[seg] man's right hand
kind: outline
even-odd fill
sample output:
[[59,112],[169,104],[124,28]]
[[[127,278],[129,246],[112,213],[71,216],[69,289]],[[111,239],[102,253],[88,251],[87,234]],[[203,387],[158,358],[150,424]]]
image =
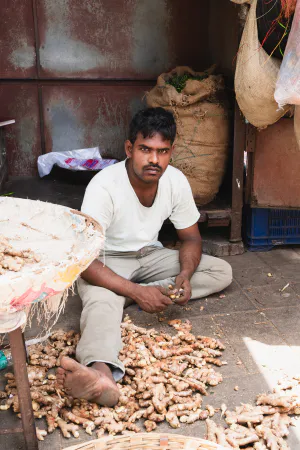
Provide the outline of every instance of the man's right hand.
[[139,304],[140,308],[149,313],[155,313],[164,311],[167,307],[173,303],[171,299],[166,295],[167,293],[165,289],[161,287],[151,286],[142,286],[138,285],[136,291],[134,300]]

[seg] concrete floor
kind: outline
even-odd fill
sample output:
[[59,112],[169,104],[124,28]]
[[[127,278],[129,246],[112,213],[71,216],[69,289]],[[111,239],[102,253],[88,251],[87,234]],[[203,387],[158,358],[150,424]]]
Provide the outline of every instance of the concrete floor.
[[[288,248],[275,250],[267,253],[245,253],[244,255],[226,258],[232,265],[234,273],[234,283],[224,292],[225,298],[221,298],[217,294],[206,299],[190,302],[189,309],[173,306],[164,314],[165,320],[160,322],[157,315],[151,315],[139,311],[136,306],[129,307],[126,311],[132,318],[136,324],[163,329],[167,327],[167,320],[175,318],[189,318],[193,324],[195,334],[220,337],[227,346],[223,358],[229,364],[221,368],[224,378],[223,383],[210,390],[209,396],[203,402],[218,407],[224,402],[231,408],[243,402],[253,402],[257,394],[271,389],[282,376],[287,373],[293,375],[300,373],[300,331],[299,327],[300,313],[300,250]],[[81,299],[76,295],[68,299],[65,312],[60,318],[55,328],[78,329],[81,307]],[[79,440],[61,438],[59,431],[55,431],[52,435],[47,436],[44,442],[40,443],[40,450],[60,449],[91,438],[82,432]],[[203,422],[197,422],[192,425],[182,427],[178,430],[170,430],[167,424],[160,425],[158,431],[178,433],[203,437],[205,433]],[[23,449],[24,445],[21,435],[0,437],[0,450]],[[288,442],[292,450],[300,449],[300,421],[299,425],[292,429]],[[19,422],[10,411],[1,413],[1,427],[9,427]],[[36,324],[25,332],[27,339],[37,335],[39,328]],[[289,287],[281,294],[280,290],[289,282]],[[234,390],[235,385],[239,385],[239,391]],[[3,382],[0,375],[0,389]],[[239,360],[242,364],[236,365]]]
[[[232,264],[234,276],[233,284],[224,292],[225,298],[220,298],[219,294],[201,300],[190,302],[188,309],[173,305],[164,315],[165,320],[159,321],[158,315],[152,315],[139,311],[136,306],[129,307],[126,311],[137,325],[154,326],[159,329],[167,328],[167,320],[175,318],[189,318],[193,324],[193,333],[220,337],[227,346],[223,358],[229,364],[221,368],[224,378],[224,382],[209,391],[209,396],[204,399],[204,404],[208,403],[220,408],[221,403],[226,403],[230,409],[237,406],[242,402],[253,403],[257,394],[270,390],[284,374],[296,375],[300,373],[300,250],[288,248],[275,250],[267,253],[246,253],[240,256],[224,258]],[[55,328],[78,329],[81,309],[81,301],[76,295],[69,298],[64,313]],[[91,438],[86,433],[82,432],[79,439],[65,439],[56,431],[40,443],[39,450],[51,450],[62,449]],[[157,431],[169,432],[203,437],[205,433],[204,422],[197,422],[193,425],[183,426],[177,430],[171,430],[166,423],[158,427]],[[21,435],[0,436],[0,450],[24,449],[24,443]],[[292,450],[300,449],[300,420],[292,430],[288,442]],[[20,421],[9,411],[0,413],[0,427],[11,427]],[[41,329],[34,323],[31,329],[26,330],[26,339],[36,336]],[[71,186],[69,194],[62,193],[62,201],[66,204],[71,200],[66,197],[72,196]],[[0,389],[3,388],[3,370],[0,374]],[[282,292],[279,291],[289,283],[288,287]],[[78,199],[71,205],[77,206]],[[239,390],[235,391],[234,386],[239,386]],[[220,417],[214,416],[218,422]],[[242,364],[236,365],[239,360]],[[73,196],[78,194],[73,191]]]

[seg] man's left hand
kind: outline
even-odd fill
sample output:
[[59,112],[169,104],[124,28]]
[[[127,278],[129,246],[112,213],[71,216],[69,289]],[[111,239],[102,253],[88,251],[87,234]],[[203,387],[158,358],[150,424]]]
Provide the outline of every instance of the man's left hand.
[[187,304],[190,299],[192,294],[190,281],[188,277],[187,276],[183,274],[179,274],[175,279],[175,283],[174,292],[179,292],[180,289],[183,289],[182,296],[178,299],[176,299],[175,303],[180,305],[184,305]]

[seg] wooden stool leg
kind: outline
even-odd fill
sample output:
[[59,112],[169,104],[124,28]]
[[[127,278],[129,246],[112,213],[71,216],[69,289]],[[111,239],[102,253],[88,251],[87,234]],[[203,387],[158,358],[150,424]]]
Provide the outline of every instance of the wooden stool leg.
[[31,397],[26,364],[26,352],[21,328],[19,328],[9,333],[9,337],[14,369],[14,373],[17,387],[20,409],[23,428],[23,432],[26,445],[26,450],[38,450],[38,443],[36,435],[34,416],[33,414]]

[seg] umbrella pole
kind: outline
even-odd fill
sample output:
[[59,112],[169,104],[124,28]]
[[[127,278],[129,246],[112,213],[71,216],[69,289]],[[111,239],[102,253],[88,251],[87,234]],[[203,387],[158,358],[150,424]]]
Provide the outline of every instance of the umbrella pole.
[[14,373],[17,387],[20,409],[23,428],[23,432],[26,448],[26,450],[38,450],[38,442],[36,433],[34,417],[30,392],[30,388],[26,364],[26,353],[25,344],[21,327],[9,333],[9,338],[14,369]]

